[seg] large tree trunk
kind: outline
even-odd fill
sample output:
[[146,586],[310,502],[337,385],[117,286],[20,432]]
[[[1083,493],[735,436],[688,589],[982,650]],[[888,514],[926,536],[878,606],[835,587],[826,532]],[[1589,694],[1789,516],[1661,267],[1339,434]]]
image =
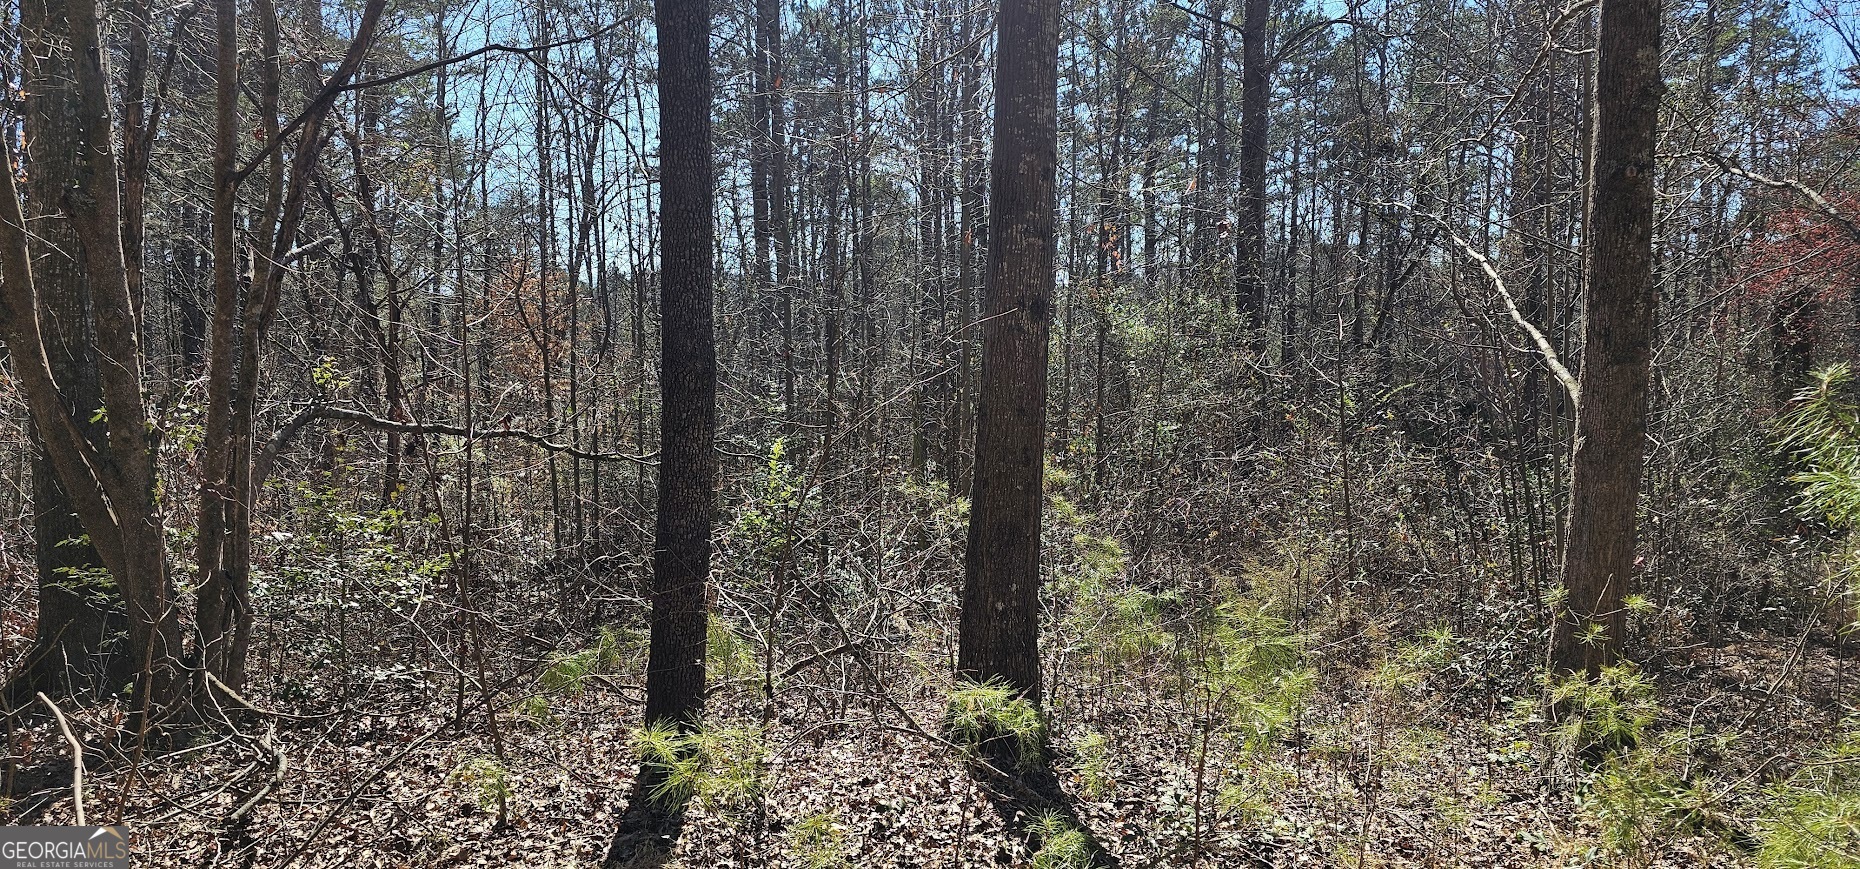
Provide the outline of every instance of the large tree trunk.
[[[91,448],[106,449],[107,431],[96,411],[104,406],[97,364],[90,285],[82,261],[81,244],[64,195],[80,171],[82,129],[76,109],[76,84],[68,49],[50,50],[49,45],[67,26],[61,3],[26,2],[21,10],[32,59],[26,64],[28,200],[34,213],[32,252],[45,349],[68,411]],[[134,657],[127,649],[110,648],[110,640],[126,628],[120,600],[42,444],[34,459],[33,510],[40,599],[35,641],[12,685],[9,700],[29,699],[39,689],[61,696],[95,690],[113,692],[134,676]]]
[[1046,416],[1049,329],[1055,265],[1056,154],[1058,7],[1056,0],[1004,0],[999,13],[995,97],[995,140],[991,163],[989,233],[975,468],[960,627],[959,674],[974,681],[999,680],[1037,702],[1040,696],[1040,662],[1038,653],[1043,451]]
[[1562,570],[1567,602],[1555,620],[1552,660],[1565,673],[1592,673],[1617,658],[1626,622],[1620,602],[1632,578],[1635,556],[1636,509],[1643,467],[1652,320],[1657,299],[1652,272],[1655,130],[1663,85],[1659,68],[1660,12],[1658,0],[1602,0],[1598,40],[1595,119],[1589,217],[1586,230],[1587,299],[1578,414],[1572,467],[1569,531]]
[[[41,118],[28,141],[35,181],[45,184],[38,207],[62,215],[57,222],[69,231],[68,265],[55,253],[35,263],[12,173],[0,181],[0,335],[4,339],[46,458],[39,467],[51,469],[126,605],[129,649],[142,664],[141,699],[161,710],[179,700],[182,646],[179,615],[167,571],[164,523],[156,491],[157,437],[150,423],[142,380],[145,366],[138,340],[138,314],[129,291],[122,237],[121,178],[95,0],[54,0],[28,3],[22,15],[28,81],[41,83],[29,95],[29,114]],[[60,343],[60,330],[81,329],[95,355],[95,398],[86,399],[61,370],[73,349]],[[11,142],[0,142],[0,165],[13,165]],[[45,275],[47,309],[39,306],[38,274]],[[101,422],[105,440],[97,443],[84,430]],[[67,266],[82,281],[66,280],[58,272]],[[56,323],[66,312],[82,319],[79,323]]]
[[658,33],[662,228],[661,317],[662,374],[661,445],[653,559],[653,593],[645,714],[648,724],[696,725],[703,708],[707,627],[706,582],[710,564],[715,480],[716,368],[712,313],[712,279],[714,180],[711,149],[711,74],[708,64],[710,21],[709,0],[660,0],[654,8]]

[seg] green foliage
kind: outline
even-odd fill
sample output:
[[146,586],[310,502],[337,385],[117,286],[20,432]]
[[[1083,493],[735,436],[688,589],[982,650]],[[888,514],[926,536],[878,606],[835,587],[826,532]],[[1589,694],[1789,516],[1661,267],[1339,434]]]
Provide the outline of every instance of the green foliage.
[[1654,686],[1631,662],[1602,668],[1599,675],[1575,674],[1560,677],[1546,676],[1550,703],[1558,713],[1558,720],[1551,733],[1557,747],[1571,757],[1628,748],[1637,745],[1658,716],[1660,708],[1654,696]]
[[[91,606],[104,607],[121,607],[121,602],[117,598],[115,576],[105,567],[94,565],[82,566],[60,566],[55,568],[56,585],[74,596],[87,601]],[[54,545],[59,548],[90,546],[91,542],[88,533],[60,541]]]
[[534,694],[526,697],[516,703],[513,708],[513,713],[533,726],[542,727],[552,724],[555,720],[548,697],[540,694]]
[[793,519],[803,501],[803,482],[785,457],[786,447],[784,439],[777,439],[771,444],[762,485],[753,498],[738,514],[735,532],[737,536],[751,543],[758,559],[764,563],[779,559],[794,542]]
[[1287,622],[1245,598],[1217,606],[1202,633],[1201,648],[1191,668],[1214,708],[1226,719],[1224,727],[1236,735],[1248,751],[1264,750],[1298,715],[1314,689],[1316,673],[1305,664],[1306,637],[1292,632]]
[[1784,782],[1771,788],[1767,794],[1768,816],[1759,823],[1757,862],[1764,869],[1860,869],[1860,732],[1849,732],[1839,743]]
[[461,764],[450,773],[447,780],[449,784],[464,786],[472,791],[476,803],[481,810],[493,810],[505,804],[513,795],[508,770],[495,757],[479,756],[470,759]]
[[621,662],[621,645],[618,635],[610,628],[602,628],[595,646],[574,653],[557,656],[539,677],[539,686],[543,691],[554,694],[579,695],[585,690],[587,680],[594,675],[610,672]]
[[[1613,857],[1640,863],[1654,844],[1682,835],[1725,837],[1736,827],[1728,802],[1731,791],[1697,769],[1694,757],[1701,738],[1691,731],[1656,733],[1653,728],[1661,713],[1652,683],[1631,662],[1604,668],[1594,677],[1583,674],[1546,678],[1549,700],[1558,720],[1550,732],[1556,748],[1570,758],[1588,758],[1595,763],[1584,781],[1578,803],[1584,815],[1598,827],[1602,849]],[[1715,751],[1726,748],[1729,737],[1714,737]]]
[[792,827],[788,835],[789,848],[799,860],[800,865],[809,869],[836,869],[847,865],[846,833],[832,812],[824,812],[803,818]]
[[1245,777],[1222,786],[1216,797],[1217,804],[1223,812],[1236,816],[1243,824],[1260,825],[1270,820],[1278,810],[1277,796],[1286,792],[1292,785],[1296,775],[1293,769],[1284,765],[1268,762],[1259,757],[1245,758]]
[[707,666],[713,678],[727,682],[747,677],[757,672],[758,667],[755,649],[735,632],[725,620],[713,615],[708,620],[706,647]]
[[1089,841],[1083,832],[1073,826],[1056,813],[1048,812],[1043,814],[1034,820],[1031,830],[1041,845],[1033,856],[1031,866],[1035,869],[1084,869],[1091,865]]
[[1643,858],[1651,845],[1679,835],[1714,835],[1729,829],[1728,810],[1713,780],[1707,777],[1688,778],[1683,775],[1689,740],[1682,734],[1607,755],[1578,799],[1580,808],[1599,828],[1602,847],[1610,854],[1635,860]]
[[347,389],[351,383],[351,378],[341,368],[333,356],[323,355],[310,371],[312,383],[319,395],[326,395]]
[[1004,740],[1022,768],[1034,767],[1043,762],[1046,756],[1047,728],[1043,714],[1033,703],[1005,684],[991,681],[986,683],[962,682],[950,693],[946,718],[947,729],[958,742],[976,749],[993,740]]
[[657,771],[663,776],[650,795],[654,801],[673,806],[695,799],[707,808],[737,808],[755,799],[763,791],[768,750],[761,730],[753,727],[710,727],[684,732],[670,725],[659,724],[633,731],[631,744],[643,767]]
[[585,691],[588,680],[594,676],[613,672],[623,660],[623,647],[631,644],[623,642],[622,635],[614,629],[603,627],[594,646],[572,653],[558,654],[544,669],[538,679],[538,693],[525,698],[517,703],[513,711],[534,725],[542,726],[555,720],[550,707],[550,698],[556,696],[579,696]]
[[1815,382],[1798,394],[1794,408],[1781,419],[1783,445],[1794,450],[1808,468],[1792,478],[1803,485],[1800,506],[1805,513],[1825,518],[1832,524],[1849,529],[1860,525],[1860,409],[1842,395],[1853,377],[1850,367],[1843,362],[1815,373]]
[[[1804,515],[1820,518],[1847,535],[1850,545],[1860,532],[1860,407],[1846,398],[1853,373],[1846,363],[1838,363],[1815,373],[1815,382],[1798,394],[1795,407],[1780,420],[1783,445],[1795,452],[1805,468],[1790,478],[1802,486],[1797,506]],[[1860,559],[1855,546],[1847,545],[1835,559],[1840,594],[1860,599]]]
[[1099,658],[1098,664],[1107,671],[1120,669],[1170,647],[1175,637],[1161,626],[1164,607],[1173,600],[1173,593],[1156,594],[1120,583],[1129,559],[1120,542],[1113,537],[1079,533],[1071,537],[1072,546],[1054,554],[1054,567],[1060,578],[1052,585],[1055,596],[1066,603],[1063,623],[1068,633]]
[[1115,784],[1110,772],[1111,756],[1109,742],[1103,734],[1095,731],[1087,731],[1073,747],[1073,771],[1078,777],[1085,795],[1096,799],[1108,794]]
[[[418,517],[396,507],[373,510],[357,510],[355,497],[338,485],[316,486],[300,482],[296,491],[301,534],[280,532],[269,537],[279,569],[278,578],[282,590],[311,592],[324,605],[341,605],[342,584],[329,582],[332,576],[343,577],[353,586],[351,593],[365,592],[388,606],[416,606],[425,603],[453,565],[450,551],[426,555],[417,554],[407,541],[414,535],[436,529],[438,518],[433,513]],[[267,592],[269,584],[255,580],[255,595]]]
[[1413,692],[1421,688],[1427,677],[1439,671],[1451,662],[1458,640],[1446,625],[1427,630],[1419,641],[1398,645],[1393,653],[1383,660],[1371,676],[1371,682],[1377,689],[1392,694]]

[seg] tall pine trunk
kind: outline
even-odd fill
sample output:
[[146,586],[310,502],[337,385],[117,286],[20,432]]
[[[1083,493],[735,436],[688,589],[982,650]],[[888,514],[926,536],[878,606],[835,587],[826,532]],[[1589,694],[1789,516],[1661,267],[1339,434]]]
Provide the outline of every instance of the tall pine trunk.
[[1266,45],[1270,0],[1245,0],[1242,27],[1242,92],[1240,146],[1241,199],[1237,251],[1237,290],[1236,305],[1243,327],[1256,329],[1262,326],[1265,298],[1264,265],[1266,221],[1265,193],[1268,151],[1268,114],[1269,72]]
[[1565,673],[1593,673],[1618,658],[1625,622],[1621,601],[1632,578],[1635,558],[1636,509],[1643,469],[1652,322],[1657,297],[1652,274],[1656,123],[1663,86],[1660,70],[1660,9],[1658,0],[1603,0],[1598,39],[1590,204],[1585,236],[1587,283],[1586,315],[1563,581],[1568,597],[1554,624],[1552,662]]
[[1040,533],[1051,298],[1054,290],[1057,126],[1058,0],[1004,0],[999,11],[995,97],[995,127],[988,206],[989,222],[975,466],[960,628],[959,674],[974,681],[999,680],[1037,702],[1040,697],[1039,625]]
[[707,621],[705,584],[710,565],[713,499],[717,470],[714,446],[716,419],[716,371],[712,310],[712,279],[714,180],[711,149],[711,74],[708,64],[710,17],[708,0],[662,0],[654,6],[658,34],[662,224],[661,317],[662,374],[661,441],[653,563],[653,592],[645,716],[648,724],[695,725],[701,715],[704,697]]

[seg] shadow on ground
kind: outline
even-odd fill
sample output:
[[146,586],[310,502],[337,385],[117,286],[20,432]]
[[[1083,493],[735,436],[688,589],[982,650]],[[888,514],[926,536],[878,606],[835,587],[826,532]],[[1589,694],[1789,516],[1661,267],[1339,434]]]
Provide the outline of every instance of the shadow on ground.
[[651,869],[662,866],[667,862],[685,825],[686,803],[668,805],[651,797],[657,784],[653,776],[644,772],[636,777],[614,837],[602,862],[603,869]]
[[1075,798],[1064,790],[1049,763],[1030,767],[1017,763],[1011,750],[985,750],[984,756],[971,760],[967,767],[1009,830],[1024,840],[1029,853],[1037,853],[1046,843],[1039,822],[1044,817],[1055,817],[1067,827],[1082,833],[1087,864],[1094,869],[1120,869],[1119,861],[1079,817]]

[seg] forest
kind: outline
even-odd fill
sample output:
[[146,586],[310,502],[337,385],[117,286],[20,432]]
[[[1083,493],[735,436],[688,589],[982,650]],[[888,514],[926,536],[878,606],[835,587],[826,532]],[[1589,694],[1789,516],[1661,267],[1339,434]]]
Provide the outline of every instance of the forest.
[[101,867],[1718,867],[1860,869],[1860,38],[1858,0],[20,0],[0,6],[0,737],[0,864],[28,834],[128,843]]

